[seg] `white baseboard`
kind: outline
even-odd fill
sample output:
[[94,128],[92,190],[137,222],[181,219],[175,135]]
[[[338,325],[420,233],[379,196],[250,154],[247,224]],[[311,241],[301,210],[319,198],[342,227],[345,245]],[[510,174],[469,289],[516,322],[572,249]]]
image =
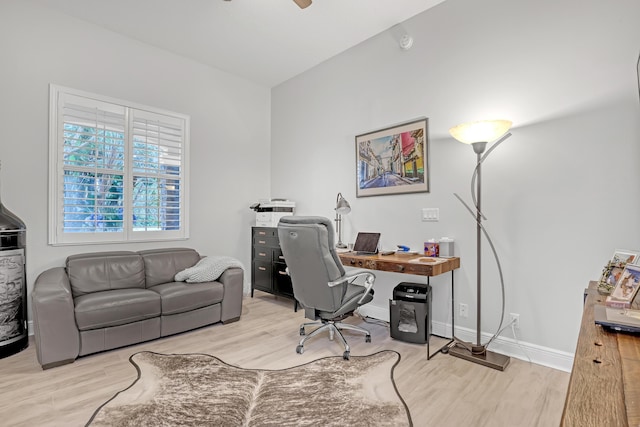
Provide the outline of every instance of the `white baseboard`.
[[[571,371],[573,363],[574,354],[529,343],[520,341],[510,337],[499,336],[489,345],[490,350],[515,358],[567,372]],[[361,307],[358,310],[361,315],[370,317],[389,322],[389,309],[369,304]],[[456,326],[456,337],[464,341],[475,342],[476,338],[476,334],[475,330]],[[451,325],[447,323],[432,321],[432,332],[437,335],[446,336],[451,336]],[[491,338],[491,334],[486,333],[482,333],[482,342],[485,343]],[[511,334],[511,329],[507,329],[504,333]]]
[[[493,341],[489,348],[493,351],[515,358],[567,372],[571,371],[573,363],[574,354],[529,343],[516,340],[512,338],[499,336]],[[358,311],[362,315],[389,322],[389,309],[376,306],[370,304],[360,307]],[[474,342],[476,339],[476,334],[475,330],[456,326],[456,337],[464,341]],[[451,325],[447,323],[432,321],[432,333],[442,336],[450,336]],[[28,321],[28,335],[34,335],[33,321]],[[482,333],[482,342],[485,343],[490,339],[491,335],[487,333]],[[507,332],[512,332],[508,328]]]

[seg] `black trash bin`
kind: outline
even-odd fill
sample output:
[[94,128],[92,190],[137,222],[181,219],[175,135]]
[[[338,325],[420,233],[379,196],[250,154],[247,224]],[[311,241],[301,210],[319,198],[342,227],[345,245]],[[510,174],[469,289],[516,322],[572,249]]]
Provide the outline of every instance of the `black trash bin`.
[[390,337],[403,341],[415,343],[427,343],[431,334],[431,306],[432,294],[430,285],[417,283],[401,282],[393,289],[393,299],[389,300],[390,310]]

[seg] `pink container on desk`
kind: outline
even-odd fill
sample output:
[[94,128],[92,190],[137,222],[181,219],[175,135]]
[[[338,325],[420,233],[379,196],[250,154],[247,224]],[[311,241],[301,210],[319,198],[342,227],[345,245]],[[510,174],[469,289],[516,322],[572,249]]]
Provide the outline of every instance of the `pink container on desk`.
[[426,256],[431,257],[439,257],[439,243],[435,242],[425,242],[424,245],[424,252]]

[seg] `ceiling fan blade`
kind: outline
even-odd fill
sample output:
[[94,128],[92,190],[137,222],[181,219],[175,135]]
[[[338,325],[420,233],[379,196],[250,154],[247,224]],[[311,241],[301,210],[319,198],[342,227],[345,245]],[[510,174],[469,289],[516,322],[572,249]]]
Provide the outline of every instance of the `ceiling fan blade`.
[[294,1],[299,7],[303,9],[311,5],[312,4],[312,0],[294,0]]

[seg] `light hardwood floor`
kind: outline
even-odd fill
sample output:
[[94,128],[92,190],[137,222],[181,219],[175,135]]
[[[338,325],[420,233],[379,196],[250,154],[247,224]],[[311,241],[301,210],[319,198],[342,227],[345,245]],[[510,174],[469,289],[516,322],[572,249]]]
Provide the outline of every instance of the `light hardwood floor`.
[[[326,356],[341,356],[343,351],[339,343],[330,341],[323,335],[314,338],[307,344],[303,355],[296,354],[295,348],[299,339],[298,326],[304,321],[302,312],[293,313],[293,302],[256,291],[255,298],[245,297],[242,318],[237,322],[226,325],[219,324],[163,339],[80,358],[75,363],[43,371],[37,362],[33,340],[27,350],[0,360],[0,426],[83,426],[96,408],[118,391],[128,386],[136,377],[135,369],[127,360],[132,353],[144,350],[166,353],[205,353],[217,356],[226,362],[244,368],[279,369],[294,366]],[[569,377],[567,373],[514,359],[505,371],[501,372],[440,353],[428,361],[426,357],[426,346],[401,342],[390,338],[387,327],[378,323],[366,323],[356,317],[349,321],[369,329],[372,335],[372,342],[367,344],[361,335],[345,332],[353,355],[367,355],[383,349],[395,350],[403,356],[394,373],[397,387],[409,407],[415,426],[559,426]]]

